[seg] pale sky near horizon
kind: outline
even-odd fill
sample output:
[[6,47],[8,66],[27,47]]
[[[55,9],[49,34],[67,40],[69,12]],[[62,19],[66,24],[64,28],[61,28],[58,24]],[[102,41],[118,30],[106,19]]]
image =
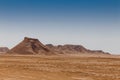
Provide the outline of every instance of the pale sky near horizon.
[[37,38],[42,42],[46,44],[50,43],[55,45],[60,44],[79,44],[84,46],[89,49],[101,50],[112,53],[113,54],[120,54],[120,0],[0,0],[0,46],[6,46],[10,48],[14,47],[17,44],[21,41],[22,41],[25,36],[31,37],[33,38]]

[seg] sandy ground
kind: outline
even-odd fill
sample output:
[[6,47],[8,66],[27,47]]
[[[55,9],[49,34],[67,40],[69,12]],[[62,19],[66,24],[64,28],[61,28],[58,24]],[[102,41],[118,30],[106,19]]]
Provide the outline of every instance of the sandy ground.
[[120,57],[112,56],[75,56],[22,56],[24,55],[18,56],[8,56],[10,55],[5,56],[1,55],[0,58],[0,80],[120,80]]

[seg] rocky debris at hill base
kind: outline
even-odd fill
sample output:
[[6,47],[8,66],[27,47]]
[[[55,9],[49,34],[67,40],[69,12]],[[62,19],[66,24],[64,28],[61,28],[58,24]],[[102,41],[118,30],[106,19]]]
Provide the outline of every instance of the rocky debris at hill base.
[[5,47],[0,47],[0,53],[5,53],[9,51],[9,48]]
[[53,52],[48,48],[44,45],[37,39],[25,37],[23,41],[13,48],[12,48],[8,53],[14,54],[12,53],[19,54],[44,54],[42,55],[46,54],[44,55],[53,54]]

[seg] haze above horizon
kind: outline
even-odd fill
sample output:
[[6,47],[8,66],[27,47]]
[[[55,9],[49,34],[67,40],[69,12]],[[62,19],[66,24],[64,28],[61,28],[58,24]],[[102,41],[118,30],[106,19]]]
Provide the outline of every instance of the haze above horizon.
[[37,38],[42,42],[46,44],[50,44],[49,43],[57,45],[58,44],[79,44],[84,46],[89,49],[94,49],[101,50],[115,54],[120,54],[120,47],[119,43],[120,39],[119,33],[120,35],[120,0],[0,0],[0,46],[6,46],[10,48],[14,47],[17,44],[21,41],[22,41],[25,36],[31,37],[33,38]]

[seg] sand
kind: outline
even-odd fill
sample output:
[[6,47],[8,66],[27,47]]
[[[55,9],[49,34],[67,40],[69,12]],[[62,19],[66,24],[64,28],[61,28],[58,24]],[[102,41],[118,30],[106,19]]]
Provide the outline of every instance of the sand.
[[59,56],[47,56],[29,55],[8,55],[1,55],[0,58],[0,80],[120,80],[120,57],[114,56],[84,56],[86,55],[79,56],[75,55],[67,56],[69,55]]

